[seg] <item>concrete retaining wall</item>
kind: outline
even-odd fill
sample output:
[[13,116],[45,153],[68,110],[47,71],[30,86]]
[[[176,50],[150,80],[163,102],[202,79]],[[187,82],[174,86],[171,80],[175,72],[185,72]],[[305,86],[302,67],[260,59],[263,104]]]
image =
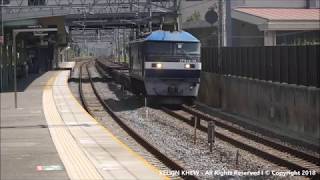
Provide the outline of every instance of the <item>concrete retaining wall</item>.
[[246,121],[250,122],[285,135],[309,142],[313,142],[319,145],[320,129],[320,89],[318,88],[292,85],[250,79],[231,76],[226,76],[203,72],[201,73],[201,82],[199,94],[199,101],[215,108],[219,108],[223,111],[245,117]]

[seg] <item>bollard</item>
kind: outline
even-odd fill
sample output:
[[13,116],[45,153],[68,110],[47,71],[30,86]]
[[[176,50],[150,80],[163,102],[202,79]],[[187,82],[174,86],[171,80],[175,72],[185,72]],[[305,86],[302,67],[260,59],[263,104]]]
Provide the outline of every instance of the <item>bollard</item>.
[[192,116],[191,119],[191,124],[192,122],[194,126],[195,120],[195,116]]
[[209,121],[208,123],[208,127],[207,131],[208,135],[208,142],[210,146],[210,152],[212,152],[212,148],[214,147],[212,147],[215,141],[215,123],[213,121]]
[[199,121],[199,117],[193,117],[194,121],[194,144],[196,144],[197,132],[197,125],[198,123],[197,122]]
[[237,150],[236,155],[236,166],[238,166],[239,162],[239,150]]
[[200,127],[201,119],[199,117],[198,120],[194,123],[197,123],[197,127]]
[[145,118],[148,119],[148,103],[147,98],[146,96],[144,100],[145,106]]

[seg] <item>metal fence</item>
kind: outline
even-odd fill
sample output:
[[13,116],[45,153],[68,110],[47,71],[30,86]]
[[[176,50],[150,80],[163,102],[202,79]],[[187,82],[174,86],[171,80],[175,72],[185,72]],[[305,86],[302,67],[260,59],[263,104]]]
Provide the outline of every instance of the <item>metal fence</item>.
[[315,46],[291,46],[257,47],[225,47],[221,48],[221,59],[219,62],[218,53],[218,48],[214,47],[206,47],[202,48],[202,53],[201,58],[203,71],[215,73],[219,74],[232,75],[252,78],[255,79],[277,82],[281,82],[300,85],[320,87],[320,45]]

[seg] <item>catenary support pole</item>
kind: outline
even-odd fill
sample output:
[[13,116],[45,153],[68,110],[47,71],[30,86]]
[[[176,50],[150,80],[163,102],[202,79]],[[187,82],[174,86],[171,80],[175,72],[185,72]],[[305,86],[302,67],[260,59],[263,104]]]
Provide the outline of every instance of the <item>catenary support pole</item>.
[[13,38],[12,53],[14,73],[13,72],[14,86],[14,104],[15,108],[18,108],[17,95],[18,97],[17,92],[17,76],[16,69],[17,63],[17,59],[16,54],[17,56],[16,47],[16,37],[18,33],[14,31],[13,32]]
[[[2,56],[3,58],[3,52],[4,42],[3,43],[2,41],[0,48],[0,60],[1,58],[0,67],[0,84],[1,82],[0,87],[0,92],[4,91],[3,90],[3,72],[4,64]],[[4,32],[3,17],[3,0],[1,0],[1,15],[0,13],[1,17],[1,35],[3,39],[3,42],[4,40]]]

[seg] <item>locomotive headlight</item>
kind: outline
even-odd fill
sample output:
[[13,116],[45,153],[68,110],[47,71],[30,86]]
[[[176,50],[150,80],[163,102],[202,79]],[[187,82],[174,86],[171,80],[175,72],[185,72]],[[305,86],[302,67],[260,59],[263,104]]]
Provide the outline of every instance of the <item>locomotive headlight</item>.
[[195,64],[185,64],[184,66],[186,69],[195,68]]
[[161,69],[162,68],[162,64],[161,63],[157,63],[156,66],[156,68]]
[[153,68],[161,69],[163,67],[161,63],[152,63],[151,66]]

